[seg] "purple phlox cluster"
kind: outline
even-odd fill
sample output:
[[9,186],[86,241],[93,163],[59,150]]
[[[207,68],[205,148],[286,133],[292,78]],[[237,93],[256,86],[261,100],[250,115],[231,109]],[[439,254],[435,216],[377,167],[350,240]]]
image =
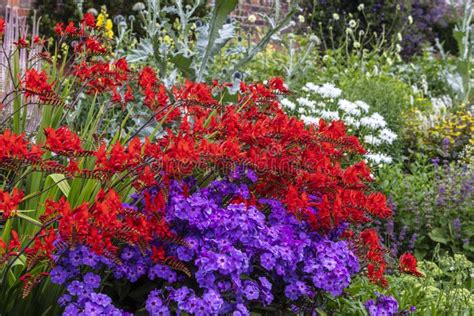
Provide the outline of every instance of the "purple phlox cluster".
[[[256,180],[255,174],[243,168],[237,168],[227,180],[216,180],[201,189],[193,179],[172,182],[167,189],[168,203],[166,213],[168,223],[177,235],[183,237],[187,245],[153,241],[149,248],[154,245],[166,248],[167,255],[177,258],[191,270],[192,278],[163,264],[158,264],[152,260],[151,251],[140,249],[136,246],[123,245],[119,252],[119,260],[113,260],[93,253],[85,247],[77,245],[72,249],[62,250],[55,258],[56,265],[51,272],[51,282],[63,285],[67,292],[58,300],[66,315],[129,315],[115,306],[110,297],[99,292],[101,279],[98,271],[109,271],[114,280],[126,280],[131,283],[144,282],[156,287],[140,308],[144,308],[152,315],[168,315],[172,312],[200,315],[228,314],[233,315],[249,315],[251,311],[257,311],[264,306],[282,310],[287,309],[312,312],[305,302],[317,294],[326,292],[335,296],[340,295],[349,284],[353,275],[359,271],[359,263],[348,242],[339,239],[346,228],[346,224],[324,236],[312,231],[304,221],[300,221],[288,212],[280,202],[270,199],[261,199],[254,205],[248,184]],[[136,211],[141,211],[140,195],[132,196],[132,204]],[[157,194],[159,187],[148,191],[152,195]]]
[[[207,312],[220,313],[248,314],[248,307],[255,304],[266,305],[295,301],[304,297],[313,297],[319,291],[325,291],[337,296],[350,284],[351,275],[359,271],[358,261],[346,241],[334,241],[310,231],[306,224],[297,220],[276,200],[260,200],[259,203],[270,209],[267,216],[253,205],[227,203],[235,197],[249,198],[249,190],[245,184],[226,181],[214,181],[207,187],[199,190],[187,197],[182,192],[183,183],[175,182],[171,191],[168,218],[178,235],[186,237],[189,247],[180,246],[176,248],[176,256],[182,261],[192,263],[195,268],[195,276],[200,292],[217,294],[219,298],[219,304],[213,305],[219,309]],[[197,298],[192,291],[184,296],[179,296],[178,309],[192,313],[188,301],[192,300],[194,306],[205,297]],[[277,287],[284,289],[282,294],[271,290]],[[331,235],[337,237],[343,232],[343,228]],[[274,295],[283,295],[277,299]]]
[[52,283],[63,285],[66,289],[66,293],[59,298],[58,304],[64,308],[63,315],[74,316],[78,315],[82,316],[97,315],[115,315],[120,316],[131,315],[113,306],[111,297],[97,292],[101,282],[101,278],[98,274],[91,272],[81,273],[80,266],[87,267],[94,269],[98,269],[103,266],[111,266],[112,264],[110,260],[102,256],[97,255],[90,251],[85,246],[76,246],[73,250],[69,249],[64,251],[57,255],[56,260],[56,265],[51,271],[50,276]]
[[364,304],[370,316],[386,316],[397,315],[399,306],[395,298],[391,296],[386,296],[379,294],[376,300],[369,300]]

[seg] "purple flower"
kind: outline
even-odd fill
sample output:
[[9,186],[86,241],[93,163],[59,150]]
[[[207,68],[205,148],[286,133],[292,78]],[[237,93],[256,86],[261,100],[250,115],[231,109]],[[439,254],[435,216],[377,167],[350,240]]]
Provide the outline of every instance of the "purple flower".
[[72,295],[77,295],[81,293],[84,288],[84,284],[82,282],[75,280],[76,281],[72,281],[72,282],[67,288],[68,292]]
[[293,300],[293,301],[298,299],[300,297],[300,293],[296,285],[292,284],[289,285],[285,287],[285,295],[288,299]]
[[60,266],[56,266],[51,270],[50,275],[51,281],[56,284],[61,284],[65,283],[66,280],[68,275],[66,271]]
[[246,285],[244,289],[244,293],[248,300],[257,300],[259,296],[259,291],[258,287],[255,283],[255,282],[248,281],[247,283],[246,281]]
[[146,309],[150,314],[154,314],[158,312],[158,311],[163,305],[163,301],[156,295],[150,294],[146,302]]
[[394,297],[390,296],[378,295],[376,301],[372,300],[369,300],[364,304],[370,316],[391,315],[396,315],[398,312],[398,303]]
[[213,290],[209,290],[204,294],[203,299],[210,307],[211,311],[215,313],[216,313],[220,310],[223,305],[224,301],[219,293]]
[[[85,312],[118,315],[123,312],[115,307],[110,297],[97,291],[101,283],[100,271],[108,271],[112,277],[128,283],[154,281],[147,284],[156,284],[161,290],[152,290],[146,298],[145,309],[152,315],[169,315],[171,306],[178,313],[201,315],[220,314],[249,315],[249,308],[256,303],[284,309],[288,300],[292,300],[296,308],[302,312],[312,312],[309,308],[301,305],[298,299],[302,296],[313,298],[322,291],[339,296],[349,284],[352,276],[360,270],[358,260],[347,242],[338,240],[344,225],[325,236],[316,233],[303,221],[298,220],[286,210],[283,204],[276,200],[263,199],[257,204],[265,207],[265,212],[254,206],[249,206],[244,203],[229,203],[234,197],[250,198],[251,189],[246,185],[248,172],[243,169],[231,180],[217,180],[202,188],[195,186],[193,180],[174,181],[167,190],[168,201],[166,212],[166,219],[174,233],[183,237],[187,245],[167,244],[158,238],[150,244],[166,247],[167,255],[180,259],[193,272],[191,278],[165,264],[156,264],[151,258],[151,250],[128,245],[119,250],[121,265],[104,256],[95,254],[86,247],[78,245],[74,250],[65,250],[54,259],[58,266],[52,271],[51,278],[66,285],[68,292],[59,302],[67,309]],[[132,197],[136,205],[134,211],[141,212],[144,208],[139,194]],[[190,196],[183,194],[183,184],[193,184]],[[158,193],[161,188],[155,188],[149,191],[152,196]]]
[[101,280],[100,276],[97,275],[91,272],[88,272],[84,277],[84,281],[85,285],[91,288],[95,288],[99,287]]
[[112,303],[112,302],[111,298],[106,295],[99,293],[91,293],[90,298],[92,302],[96,304],[101,306],[106,307]]
[[90,316],[103,315],[103,311],[104,311],[102,307],[98,305],[91,302],[87,302],[85,305],[84,314]]
[[79,250],[73,250],[75,251],[71,251],[69,254],[70,263],[74,266],[78,266],[82,264],[82,252]]
[[456,237],[460,239],[461,237],[461,220],[459,218],[455,218],[452,222],[452,223]]
[[79,314],[79,309],[73,304],[69,304],[65,309],[63,313],[63,316],[78,316]]
[[264,253],[264,254],[260,256],[260,263],[262,266],[263,267],[268,270],[272,270],[274,268],[276,260],[275,259],[273,255],[269,253]]

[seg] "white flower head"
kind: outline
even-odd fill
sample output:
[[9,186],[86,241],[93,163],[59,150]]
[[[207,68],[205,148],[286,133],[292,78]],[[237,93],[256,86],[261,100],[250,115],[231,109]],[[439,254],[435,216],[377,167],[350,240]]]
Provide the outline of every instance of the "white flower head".
[[252,14],[253,15],[248,16],[248,21],[253,24],[254,23],[256,22],[257,18],[256,16]]
[[365,135],[364,137],[364,141],[367,145],[368,144],[375,146],[379,146],[382,142],[383,141],[379,138],[373,135]]
[[312,91],[313,92],[317,92],[319,87],[313,83],[312,82],[308,82],[308,84],[307,82],[303,88],[304,91],[308,92]]
[[344,121],[346,125],[351,126],[355,128],[359,128],[360,124],[359,120],[351,116],[344,116],[343,121]]
[[388,144],[392,144],[397,138],[397,134],[387,128],[383,128],[379,133],[379,138],[384,142]]
[[360,42],[356,41],[354,43],[354,48],[359,49],[361,46]]
[[286,99],[282,99],[280,102],[282,106],[291,110],[294,110],[296,107],[295,103],[294,103],[291,101],[285,98]]
[[413,24],[413,17],[411,15],[408,17],[408,21],[410,25]]
[[336,21],[338,21],[340,18],[338,14],[336,13],[333,14],[333,19]]
[[319,124],[319,119],[315,117],[311,116],[308,116],[302,115],[301,118],[305,124],[312,125],[310,124],[318,126]]
[[340,118],[339,113],[336,111],[330,111],[324,110],[320,112],[323,119],[330,120],[339,120]]
[[353,19],[352,18],[349,22],[349,26],[352,28],[355,28],[357,25],[356,21]]
[[374,113],[370,116],[366,117],[362,117],[360,121],[361,125],[364,126],[374,129],[384,128],[386,125],[385,119],[378,113]]
[[310,82],[305,85],[307,89],[320,95],[324,98],[336,99],[337,98],[341,96],[342,92],[342,90],[338,89],[335,85],[330,83],[326,83],[320,86],[318,86]]
[[297,100],[298,104],[303,107],[313,108],[316,107],[316,102],[303,97],[299,97]]
[[369,105],[363,101],[362,101],[359,100],[354,102],[363,112],[368,113],[369,109]]
[[298,18],[299,23],[304,23],[305,21],[305,17],[303,15],[299,15]]
[[393,159],[389,156],[384,154],[378,153],[367,153],[366,155],[365,153],[365,158],[369,161],[370,161],[378,165],[381,164],[388,164],[392,163]]
[[338,102],[338,105],[341,110],[350,115],[356,116],[360,116],[361,113],[357,105],[354,103],[344,99],[340,99]]

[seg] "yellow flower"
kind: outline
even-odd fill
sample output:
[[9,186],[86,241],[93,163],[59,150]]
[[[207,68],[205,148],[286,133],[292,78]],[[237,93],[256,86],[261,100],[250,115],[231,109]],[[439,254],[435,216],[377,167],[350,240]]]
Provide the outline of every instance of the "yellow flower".
[[102,13],[100,13],[97,17],[97,19],[96,26],[100,27],[104,25],[105,19],[105,15]]
[[110,19],[108,19],[106,20],[105,29],[109,31],[112,30],[113,26],[112,20]]
[[113,29],[113,24],[111,19],[107,19],[105,25],[106,33],[109,38],[112,39],[114,35],[114,33],[112,29]]

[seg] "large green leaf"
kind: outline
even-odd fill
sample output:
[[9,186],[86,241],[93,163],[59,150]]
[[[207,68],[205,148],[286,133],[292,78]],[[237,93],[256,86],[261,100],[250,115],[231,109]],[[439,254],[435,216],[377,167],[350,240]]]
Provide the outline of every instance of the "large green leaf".
[[70,186],[65,177],[63,174],[52,174],[48,176],[54,181],[65,196],[66,197],[68,197],[70,192]]
[[201,81],[204,71],[211,56],[211,52],[220,30],[224,24],[228,16],[235,8],[238,3],[238,0],[216,0],[211,19],[209,26],[209,37],[207,47],[197,75],[197,81]]
[[435,228],[428,234],[430,238],[434,241],[439,243],[446,244],[448,243],[448,240],[445,232],[440,228]]

